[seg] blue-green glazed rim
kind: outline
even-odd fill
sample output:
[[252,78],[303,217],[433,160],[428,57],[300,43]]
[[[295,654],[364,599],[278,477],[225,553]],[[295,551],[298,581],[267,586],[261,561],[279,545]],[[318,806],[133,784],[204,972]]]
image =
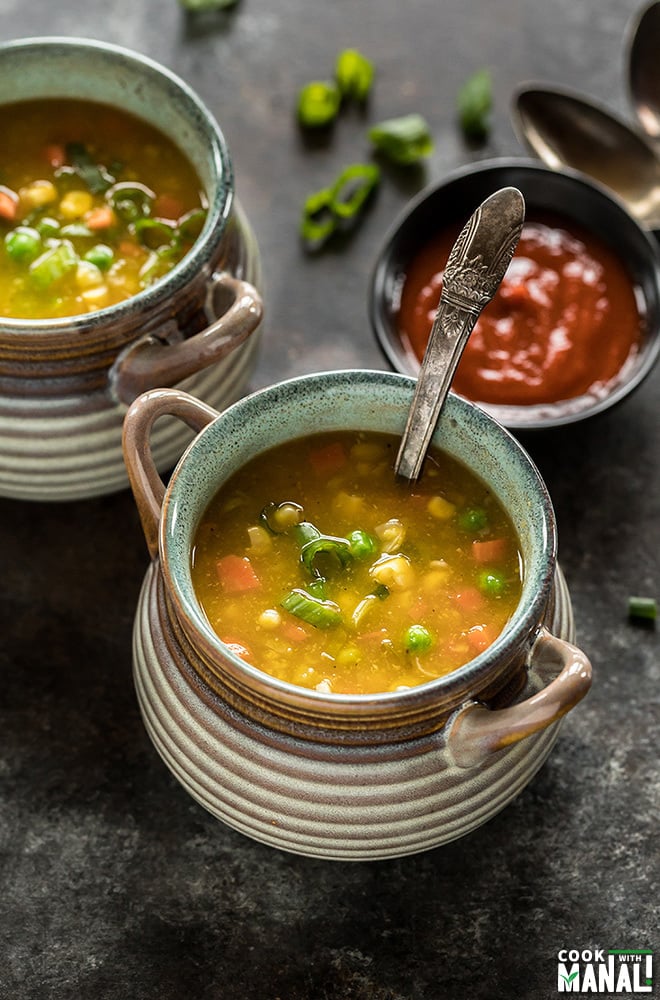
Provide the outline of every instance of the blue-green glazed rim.
[[22,330],[57,331],[84,328],[144,311],[149,312],[177,293],[202,271],[210,272],[232,211],[234,192],[233,168],[225,138],[215,118],[194,91],[170,70],[144,55],[110,43],[93,40],[53,36],[20,39],[0,45],[0,89],[2,104],[42,98],[62,98],[81,99],[115,106],[147,121],[173,140],[196,169],[208,200],[208,211],[205,225],[192,250],[162,279],[124,302],[82,316],[40,320],[11,320],[11,328],[19,334]]
[[556,524],[550,497],[538,470],[519,442],[481,409],[450,392],[432,441],[459,459],[489,485],[507,509],[518,532],[524,565],[522,597],[505,632],[484,652],[453,673],[404,692],[386,692],[375,695],[325,695],[278,680],[249,665],[231,653],[213,631],[195,595],[191,575],[191,555],[195,532],[207,505],[224,481],[256,454],[286,440],[312,432],[357,429],[402,433],[416,380],[403,374],[365,370],[346,370],[311,374],[284,381],[242,398],[213,420],[192,442],[180,460],[170,480],[162,508],[159,545],[162,572],[189,627],[201,636],[203,643],[237,678],[277,697],[313,708],[315,703],[371,704],[412,699],[463,688],[492,664],[515,654],[541,623],[553,584],[556,561]]

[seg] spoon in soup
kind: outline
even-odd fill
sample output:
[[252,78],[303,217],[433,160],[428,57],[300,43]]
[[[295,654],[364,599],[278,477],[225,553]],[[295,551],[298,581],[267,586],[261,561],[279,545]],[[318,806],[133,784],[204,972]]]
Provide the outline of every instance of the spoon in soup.
[[419,477],[427,450],[463,350],[480,314],[493,297],[507,269],[520,237],[525,215],[524,199],[520,191],[512,186],[497,191],[483,202],[472,215],[460,233],[449,255],[443,276],[442,292],[417,381],[395,465],[395,474],[412,482]]
[[645,132],[654,140],[660,140],[660,2],[657,0],[643,9],[630,28],[628,50],[628,87],[632,103],[637,116]]
[[513,98],[513,126],[519,138],[548,166],[554,169],[566,166],[579,170],[605,185],[621,198],[641,225],[650,230],[660,229],[660,158],[647,140],[603,107],[568,90],[545,88],[530,85],[518,89]]

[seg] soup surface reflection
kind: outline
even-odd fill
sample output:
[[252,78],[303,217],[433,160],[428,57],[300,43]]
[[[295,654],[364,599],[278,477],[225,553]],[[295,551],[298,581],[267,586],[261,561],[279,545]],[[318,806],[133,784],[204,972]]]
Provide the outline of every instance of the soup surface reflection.
[[515,529],[496,497],[470,471],[441,451],[430,452],[421,480],[411,485],[397,480],[392,469],[400,439],[376,433],[343,432],[314,435],[286,443],[257,456],[230,478],[210,504],[197,528],[192,557],[192,582],[201,605],[218,637],[250,664],[285,681],[327,693],[367,694],[415,686],[453,671],[487,648],[503,629],[518,604],[521,588],[521,561]]

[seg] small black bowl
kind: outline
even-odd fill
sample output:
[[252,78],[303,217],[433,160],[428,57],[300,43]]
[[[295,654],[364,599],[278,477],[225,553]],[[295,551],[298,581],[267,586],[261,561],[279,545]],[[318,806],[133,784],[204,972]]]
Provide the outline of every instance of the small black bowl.
[[619,200],[598,184],[579,172],[568,169],[553,170],[534,161],[519,159],[500,159],[480,162],[452,173],[442,182],[423,191],[410,203],[388,233],[374,267],[369,290],[369,309],[371,324],[381,347],[393,368],[402,373],[417,375],[420,363],[400,337],[397,318],[405,276],[412,259],[428,241],[451,225],[464,224],[482,201],[501,187],[512,186],[522,191],[527,208],[559,215],[589,231],[613,249],[626,266],[636,291],[645,329],[639,350],[601,394],[586,395],[554,403],[527,405],[507,405],[478,402],[481,407],[510,429],[540,429],[572,423],[608,409],[631,393],[652,370],[660,349],[660,251],[656,242],[639,225]]

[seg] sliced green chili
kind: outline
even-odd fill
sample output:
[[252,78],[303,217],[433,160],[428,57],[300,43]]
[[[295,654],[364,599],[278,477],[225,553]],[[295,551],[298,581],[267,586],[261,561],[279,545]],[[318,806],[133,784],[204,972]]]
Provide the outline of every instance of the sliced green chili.
[[340,608],[334,602],[320,599],[299,588],[295,588],[281,601],[281,606],[291,614],[317,628],[325,628],[337,626],[343,622]]
[[491,78],[487,69],[481,69],[468,78],[460,89],[457,96],[457,106],[460,124],[465,134],[472,138],[482,138],[487,135],[489,128],[489,118],[492,105],[492,93]]
[[628,600],[628,613],[631,618],[636,619],[641,619],[649,621],[655,621],[657,617],[657,603],[655,598],[640,596],[631,596]]
[[339,89],[333,81],[311,81],[300,89],[297,111],[299,121],[305,127],[320,127],[330,124],[336,117],[339,110],[341,98]]
[[368,95],[372,85],[374,73],[374,67],[372,62],[356,49],[346,49],[339,53],[336,63],[335,74],[341,96],[352,98],[359,101],[364,101]]
[[374,147],[393,162],[404,165],[410,165],[431,154],[434,148],[434,144],[428,124],[421,115],[415,113],[383,121],[371,127],[368,132],[368,136]]

